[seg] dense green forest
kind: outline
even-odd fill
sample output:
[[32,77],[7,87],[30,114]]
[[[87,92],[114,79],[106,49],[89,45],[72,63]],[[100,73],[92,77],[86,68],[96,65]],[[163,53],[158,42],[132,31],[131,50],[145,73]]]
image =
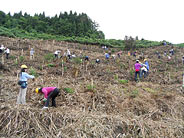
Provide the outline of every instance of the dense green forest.
[[69,14],[67,12],[61,13],[58,16],[57,14],[53,17],[47,17],[44,12],[39,14],[35,14],[34,16],[30,16],[30,15],[26,13],[22,14],[22,12],[16,13],[13,14],[12,17],[10,13],[6,14],[4,12],[0,11],[0,25],[8,29],[15,28],[22,30],[24,30],[30,33],[38,32],[39,33],[45,33],[49,34],[54,35],[71,36],[82,37],[88,36],[86,37],[93,38],[104,39],[104,34],[102,31],[98,31],[98,23],[94,22],[84,13],[78,15],[76,12],[74,14],[71,10]]
[[36,15],[32,16],[26,13],[23,14],[21,11],[19,13],[15,13],[12,15],[9,13],[7,14],[2,11],[0,11],[0,35],[2,36],[23,38],[34,39],[56,39],[54,40],[73,42],[85,44],[100,45],[104,45],[112,47],[117,47],[123,49],[126,47],[131,48],[131,47],[138,48],[156,46],[163,44],[161,42],[144,40],[144,39],[141,40],[131,38],[131,40],[126,38],[127,39],[121,40],[109,39],[105,39],[105,35],[102,31],[98,30],[99,25],[84,13],[78,14],[75,12],[70,11],[69,13],[65,12],[58,15],[57,14],[53,17],[46,16],[44,12],[39,14],[34,14]]

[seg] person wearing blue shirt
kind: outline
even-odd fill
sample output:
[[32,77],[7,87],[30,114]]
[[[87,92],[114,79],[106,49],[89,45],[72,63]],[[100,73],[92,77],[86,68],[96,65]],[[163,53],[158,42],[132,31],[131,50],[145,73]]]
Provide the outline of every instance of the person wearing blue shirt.
[[144,59],[145,64],[147,69],[147,76],[149,72],[149,64],[147,60],[148,59]]
[[27,85],[27,80],[29,79],[33,79],[33,81],[35,77],[32,75],[28,75],[30,74],[26,73],[27,67],[26,65],[22,65],[21,68],[20,76],[19,81],[19,83],[17,83],[21,86],[20,89],[19,94],[17,98],[17,104],[26,104],[26,99]]
[[105,53],[105,58],[108,59],[109,59],[110,56],[109,53]]
[[89,61],[89,57],[87,56],[85,56],[85,60],[88,61]]

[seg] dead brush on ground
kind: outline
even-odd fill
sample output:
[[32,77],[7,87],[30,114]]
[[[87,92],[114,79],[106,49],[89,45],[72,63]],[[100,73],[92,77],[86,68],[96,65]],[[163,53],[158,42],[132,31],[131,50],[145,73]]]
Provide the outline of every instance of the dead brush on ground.
[[[127,51],[123,51],[123,55],[115,61],[111,59],[106,62],[103,51],[99,46],[91,46],[66,42],[38,40],[26,40],[6,39],[0,37],[3,43],[12,50],[12,54],[16,58],[21,55],[23,50],[25,58],[24,62],[15,64],[15,60],[10,60],[3,66],[7,67],[11,71],[0,70],[2,79],[1,83],[0,100],[2,102],[0,106],[0,137],[8,137],[13,138],[17,137],[28,138],[56,137],[60,138],[103,137],[121,138],[126,137],[151,137],[155,138],[162,137],[183,137],[184,133],[184,102],[183,94],[178,92],[182,79],[180,75],[184,66],[176,62],[177,66],[168,62],[166,58],[158,59],[154,52],[157,51],[161,53],[165,50],[169,50],[171,47],[154,47],[150,49],[143,49],[145,55],[149,61],[150,65],[150,73],[147,78],[143,79],[138,83],[134,83],[134,72],[133,68],[136,58],[132,56],[127,57]],[[19,89],[17,85],[17,72],[19,72],[21,64],[25,64],[34,69],[38,75],[35,81],[30,80],[28,83],[27,100],[27,105],[15,105],[17,96]],[[44,54],[53,53],[55,49],[60,49],[64,51],[69,47],[72,52],[87,54],[90,58],[89,64],[74,62],[70,61],[66,62],[62,59],[54,60],[48,63],[44,61]],[[57,108],[50,108],[47,110],[41,110],[44,103],[39,102],[43,97],[43,95],[38,96],[35,92],[35,88],[40,87],[45,87],[47,86],[55,86],[61,89],[61,94],[56,99]],[[36,55],[34,61],[29,61],[29,48],[33,46],[36,50]],[[178,61],[184,51],[182,48],[179,54],[174,61]],[[95,58],[100,58],[102,62],[99,64],[95,64]],[[72,90],[68,93],[64,92],[67,90]],[[75,66],[77,70],[73,70]],[[54,65],[53,67],[47,65]]]
[[[152,138],[161,137],[183,137],[183,126],[182,121],[176,118],[171,120],[170,119],[159,121],[154,121],[147,117],[143,116],[131,118],[134,117],[130,114],[127,114],[127,117],[120,115],[111,115],[105,114],[101,112],[82,112],[74,110],[67,110],[63,107],[55,109],[51,108],[45,111],[41,110],[37,108],[32,108],[25,106],[17,106],[15,109],[10,106],[1,105],[0,110],[0,135],[3,137],[11,137],[9,138],[17,137],[21,137],[28,138],[33,137],[38,138],[40,137],[53,138],[57,137],[60,138],[64,137],[69,138],[73,137],[77,138],[86,137],[139,137],[154,137]],[[158,112],[153,112],[149,114],[152,116]]]

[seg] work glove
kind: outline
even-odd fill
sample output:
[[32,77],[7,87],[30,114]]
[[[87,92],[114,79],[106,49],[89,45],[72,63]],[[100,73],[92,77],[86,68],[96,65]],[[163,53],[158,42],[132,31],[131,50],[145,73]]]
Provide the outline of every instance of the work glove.
[[42,110],[47,109],[49,108],[45,106],[42,108]]
[[48,100],[45,98],[42,100],[45,102]]

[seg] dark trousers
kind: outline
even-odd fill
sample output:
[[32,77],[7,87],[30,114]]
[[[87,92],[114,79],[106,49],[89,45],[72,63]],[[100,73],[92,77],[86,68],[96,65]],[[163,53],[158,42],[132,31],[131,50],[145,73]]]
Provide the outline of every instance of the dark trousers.
[[9,57],[9,53],[6,53],[6,59],[10,58]]
[[141,74],[140,71],[135,71],[135,81],[137,81],[137,77],[139,74],[139,78],[141,78]]
[[143,75],[145,79],[146,78],[148,74],[149,73],[143,70],[141,73],[141,78]]
[[68,55],[68,58],[71,59],[71,55]]
[[52,100],[52,106],[56,107],[56,104],[55,99],[58,95],[59,94],[59,90],[60,89],[56,88],[48,95],[47,102],[46,100],[45,106],[48,107],[49,106],[49,102],[51,98]]
[[56,54],[54,54],[55,58],[58,58],[58,55]]

